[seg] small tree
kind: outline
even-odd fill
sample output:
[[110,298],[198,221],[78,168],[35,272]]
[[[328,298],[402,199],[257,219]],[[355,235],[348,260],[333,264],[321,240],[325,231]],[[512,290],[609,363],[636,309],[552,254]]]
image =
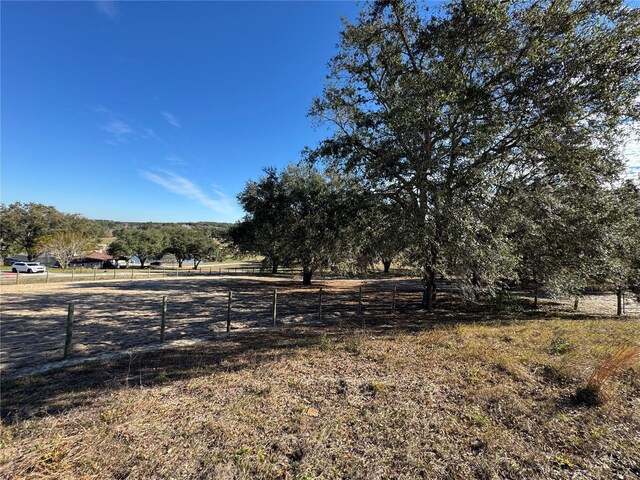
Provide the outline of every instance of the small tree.
[[78,257],[81,257],[91,252],[95,249],[96,245],[95,241],[87,237],[81,233],[75,232],[58,231],[43,238],[39,244],[39,249],[52,255],[58,260],[62,268],[67,268],[71,260]]
[[280,265],[289,261],[285,257],[284,241],[288,226],[284,217],[287,207],[287,195],[283,188],[282,180],[278,176],[277,169],[268,168],[264,169],[265,175],[256,182],[249,181],[242,192],[238,195],[238,199],[246,213],[245,218],[230,229],[229,236],[241,252],[254,252],[264,255],[266,260],[270,263],[272,273],[277,273]]
[[595,278],[614,290],[617,296],[617,315],[622,315],[622,298],[625,291],[631,290],[640,293],[640,187],[629,180],[619,188],[609,192],[608,199],[609,212],[602,220],[604,233],[603,240],[600,244],[600,251],[598,268]]
[[109,253],[114,256],[137,256],[140,260],[142,269],[147,259],[159,258],[162,254],[164,248],[163,241],[163,235],[159,230],[151,228],[146,228],[142,229],[125,229],[119,232],[116,239],[109,247]]
[[235,242],[249,249],[253,249],[271,258],[274,272],[280,262],[297,263],[303,267],[303,285],[309,285],[315,270],[339,264],[354,254],[356,223],[362,204],[361,188],[350,179],[330,172],[322,173],[307,165],[288,167],[279,174],[274,170],[267,170],[267,175],[256,182],[250,182],[239,197],[247,214],[243,221],[234,228],[231,235]]
[[194,230],[184,226],[176,226],[168,229],[165,233],[165,246],[164,253],[174,254],[179,267],[181,268],[184,261],[190,258],[192,237],[194,234]]
[[197,230],[192,235],[188,245],[189,256],[194,260],[194,269],[197,269],[201,262],[206,259],[212,261],[223,261],[225,257],[225,250],[222,244],[218,240],[213,238],[205,232]]

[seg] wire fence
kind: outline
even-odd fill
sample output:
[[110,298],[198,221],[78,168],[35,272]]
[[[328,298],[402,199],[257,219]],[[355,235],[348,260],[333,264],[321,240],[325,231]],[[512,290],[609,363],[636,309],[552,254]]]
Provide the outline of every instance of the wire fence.
[[640,294],[628,293],[624,293],[622,299],[622,314],[629,314],[633,315],[638,314],[640,315]]
[[374,287],[361,287],[357,290],[334,288],[327,289],[287,287],[270,290],[266,286],[241,285],[235,290],[192,288],[182,282],[167,286],[160,282],[150,282],[143,285],[141,295],[127,295],[127,283],[113,286],[115,291],[101,295],[100,291],[92,295],[90,288],[85,295],[56,293],[50,296],[44,301],[29,303],[29,299],[3,306],[1,365],[4,376],[58,360],[92,356],[183,339],[212,338],[231,331],[289,326],[321,326],[345,319],[359,319],[363,321],[371,314],[382,314],[421,308],[422,294],[421,288]]
[[[86,269],[80,268],[62,272],[50,271],[39,273],[2,272],[0,276],[0,285],[42,284],[87,281],[116,281],[128,279],[133,279],[183,277],[193,277],[231,275],[250,275],[271,274],[260,267],[243,266],[235,267],[213,266],[214,267],[186,268],[157,268],[101,269]],[[288,275],[302,275],[302,268],[280,268],[277,274]]]
[[[129,280],[150,278],[150,273],[143,270],[123,271],[127,276],[116,276],[116,282],[92,283],[78,283],[68,289],[41,289],[12,296],[3,295],[0,353],[0,370],[5,375],[63,359],[87,357],[184,339],[209,338],[235,330],[289,326],[321,326],[344,319],[367,322],[367,315],[409,311],[422,308],[423,292],[419,280],[397,277],[358,287],[340,287],[350,282],[327,281],[322,288],[296,286],[286,275],[299,275],[300,269],[282,270],[282,277],[268,274],[261,278],[254,278],[248,275],[261,273],[257,267],[207,267],[192,272],[168,270],[154,273],[168,277],[161,281],[133,282]],[[623,313],[630,315],[640,314],[640,304],[635,296],[624,296]],[[456,285],[440,279],[436,290],[442,293],[457,293]]]

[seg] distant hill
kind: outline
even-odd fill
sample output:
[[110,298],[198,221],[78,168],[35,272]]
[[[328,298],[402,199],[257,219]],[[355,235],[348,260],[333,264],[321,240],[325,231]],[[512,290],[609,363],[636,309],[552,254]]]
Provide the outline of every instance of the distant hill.
[[225,222],[208,222],[204,221],[198,222],[134,222],[118,221],[103,219],[95,219],[94,222],[95,222],[105,229],[107,236],[111,236],[114,230],[143,227],[148,228],[160,228],[183,225],[188,227],[197,228],[207,228],[219,233],[224,233],[234,224]]

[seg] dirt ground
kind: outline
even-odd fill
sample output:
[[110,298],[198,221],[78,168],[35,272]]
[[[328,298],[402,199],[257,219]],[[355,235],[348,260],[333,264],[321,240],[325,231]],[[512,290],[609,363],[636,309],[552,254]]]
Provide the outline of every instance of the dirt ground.
[[[61,360],[65,341],[67,306],[74,301],[75,312],[71,358],[85,358],[135,347],[159,344],[162,297],[167,295],[168,301],[165,340],[170,343],[181,339],[210,338],[226,333],[228,291],[232,291],[231,330],[273,327],[273,291],[278,290],[277,325],[299,325],[318,326],[329,323],[358,318],[360,289],[362,285],[362,318],[366,320],[367,315],[391,312],[392,308],[400,312],[418,309],[421,297],[419,281],[412,279],[377,279],[369,280],[317,279],[312,286],[302,287],[299,278],[280,276],[217,276],[211,277],[140,279],[126,281],[61,283],[57,284],[2,285],[2,326],[0,350],[2,376],[16,376],[33,368]],[[586,296],[581,301],[579,313],[591,315],[614,315],[616,306],[615,296],[608,294]],[[571,312],[573,301],[543,300],[545,311]],[[320,289],[322,289],[322,314],[320,318]]]

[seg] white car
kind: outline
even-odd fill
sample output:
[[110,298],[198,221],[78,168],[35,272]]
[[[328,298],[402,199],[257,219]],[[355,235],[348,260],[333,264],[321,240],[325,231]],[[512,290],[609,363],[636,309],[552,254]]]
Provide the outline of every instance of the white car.
[[12,272],[17,273],[17,272],[26,273],[42,273],[46,272],[46,267],[36,262],[16,262],[12,264]]

